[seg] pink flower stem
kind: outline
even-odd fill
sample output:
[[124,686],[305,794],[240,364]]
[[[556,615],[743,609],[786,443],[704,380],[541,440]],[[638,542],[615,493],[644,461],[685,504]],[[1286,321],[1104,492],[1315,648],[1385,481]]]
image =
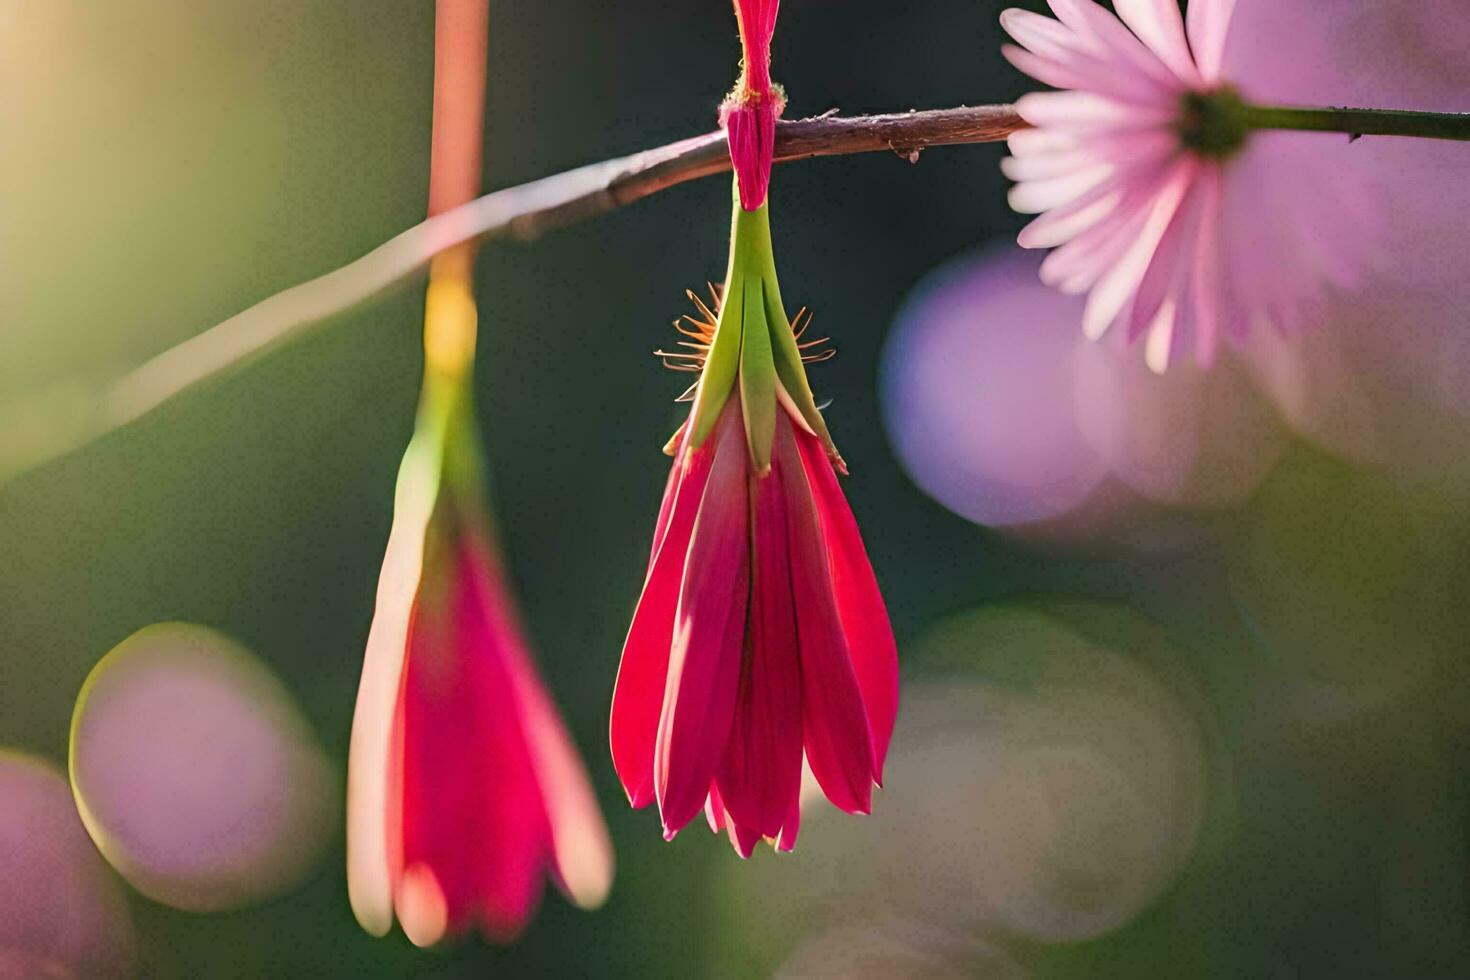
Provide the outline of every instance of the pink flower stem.
[[1395,136],[1464,141],[1470,140],[1470,114],[1361,108],[1274,106],[1243,105],[1244,119],[1250,128],[1344,133],[1356,138],[1367,135]]

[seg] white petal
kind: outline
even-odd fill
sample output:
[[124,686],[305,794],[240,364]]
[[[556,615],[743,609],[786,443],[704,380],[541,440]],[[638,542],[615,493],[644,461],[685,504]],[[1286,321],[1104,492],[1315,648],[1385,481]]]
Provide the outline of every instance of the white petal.
[[1076,91],[1031,93],[1023,96],[1016,103],[1016,111],[1033,126],[1058,128],[1068,132],[1083,134],[1119,130],[1152,128],[1170,123],[1175,112],[1172,106],[1143,106],[1126,103],[1093,93]]
[[1177,300],[1171,296],[1161,307],[1147,337],[1145,349],[1145,362],[1152,371],[1161,375],[1166,372],[1170,362],[1172,345],[1177,321]]
[[1027,249],[1050,248],[1063,244],[1105,218],[1115,210],[1122,196],[1119,192],[1113,191],[1086,201],[1080,199],[1072,204],[1053,210],[1032,221],[1018,236],[1018,244]]
[[1049,179],[1030,181],[1018,184],[1010,190],[1008,197],[1011,206],[1016,212],[1038,214],[1070,202],[1099,186],[1113,174],[1115,168],[1108,163],[1084,170]]
[[1033,12],[1012,8],[1002,11],[999,19],[1002,27],[1016,42],[1028,50],[1042,56],[1062,60],[1073,54],[1086,50],[1089,45],[1062,23]]
[[1079,146],[1079,138],[1075,135],[1059,131],[1030,128],[1018,130],[1010,135],[1007,140],[1008,147],[1012,154],[1019,157],[1037,154],[1047,154],[1071,151]]

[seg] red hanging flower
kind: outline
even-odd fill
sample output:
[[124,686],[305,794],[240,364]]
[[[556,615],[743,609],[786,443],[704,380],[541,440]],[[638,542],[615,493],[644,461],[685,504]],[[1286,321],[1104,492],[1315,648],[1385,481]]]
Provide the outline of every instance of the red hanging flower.
[[814,343],[801,345],[781,306],[771,255],[767,208],[747,212],[737,201],[729,280],[717,315],[701,304],[705,318],[685,327],[693,352],[665,356],[700,375],[692,415],[672,444],[676,456],[660,512],[646,581],[625,645],[612,708],[611,739],[615,768],[635,808],[657,801],[666,837],[671,838],[704,807],[712,829],[727,829],[738,852],[747,857],[762,837],[789,851],[797,838],[803,756],[828,799],[847,812],[869,812],[872,785],[879,783],[897,708],[897,655],[887,614],[857,527],[835,476],[841,465],[805,379],[803,362]]
[[[493,543],[466,374],[436,374],[430,366],[416,431],[400,470],[394,514],[353,722],[348,785],[348,884],[353,908],[364,929],[381,936],[397,916],[410,940],[423,946],[476,925],[493,940],[510,940],[525,927],[549,874],[578,906],[599,906],[612,883],[612,853],[605,826],[580,759],[537,672],[521,632]],[[430,285],[430,321],[437,299],[452,311],[469,302],[466,285],[454,281]]]

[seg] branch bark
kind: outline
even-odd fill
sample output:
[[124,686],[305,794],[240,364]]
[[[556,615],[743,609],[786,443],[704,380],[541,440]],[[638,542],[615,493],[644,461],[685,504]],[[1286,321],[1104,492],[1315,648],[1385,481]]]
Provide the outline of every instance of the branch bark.
[[[426,265],[436,255],[461,243],[506,238],[529,242],[557,229],[600,216],[682,183],[731,170],[724,132],[714,132],[625,157],[601,162],[495,192],[433,216],[338,269],[275,294],[142,364],[105,390],[70,437],[42,454],[49,459],[140,418],[192,386],[239,366],[296,337],[315,324],[371,298]],[[843,118],[832,114],[778,124],[776,162],[889,150],[914,161],[917,153],[931,147],[1000,141],[1026,125],[1010,105],[991,105]]]

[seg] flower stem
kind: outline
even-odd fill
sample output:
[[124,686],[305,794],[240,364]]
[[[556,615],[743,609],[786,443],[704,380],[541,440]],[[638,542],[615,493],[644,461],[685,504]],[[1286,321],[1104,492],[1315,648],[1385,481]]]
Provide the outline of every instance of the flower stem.
[[1267,106],[1248,104],[1244,106],[1245,119],[1252,129],[1270,129],[1344,133],[1356,138],[1367,135],[1397,136],[1465,141],[1470,139],[1470,114],[1401,110],[1327,107]]

